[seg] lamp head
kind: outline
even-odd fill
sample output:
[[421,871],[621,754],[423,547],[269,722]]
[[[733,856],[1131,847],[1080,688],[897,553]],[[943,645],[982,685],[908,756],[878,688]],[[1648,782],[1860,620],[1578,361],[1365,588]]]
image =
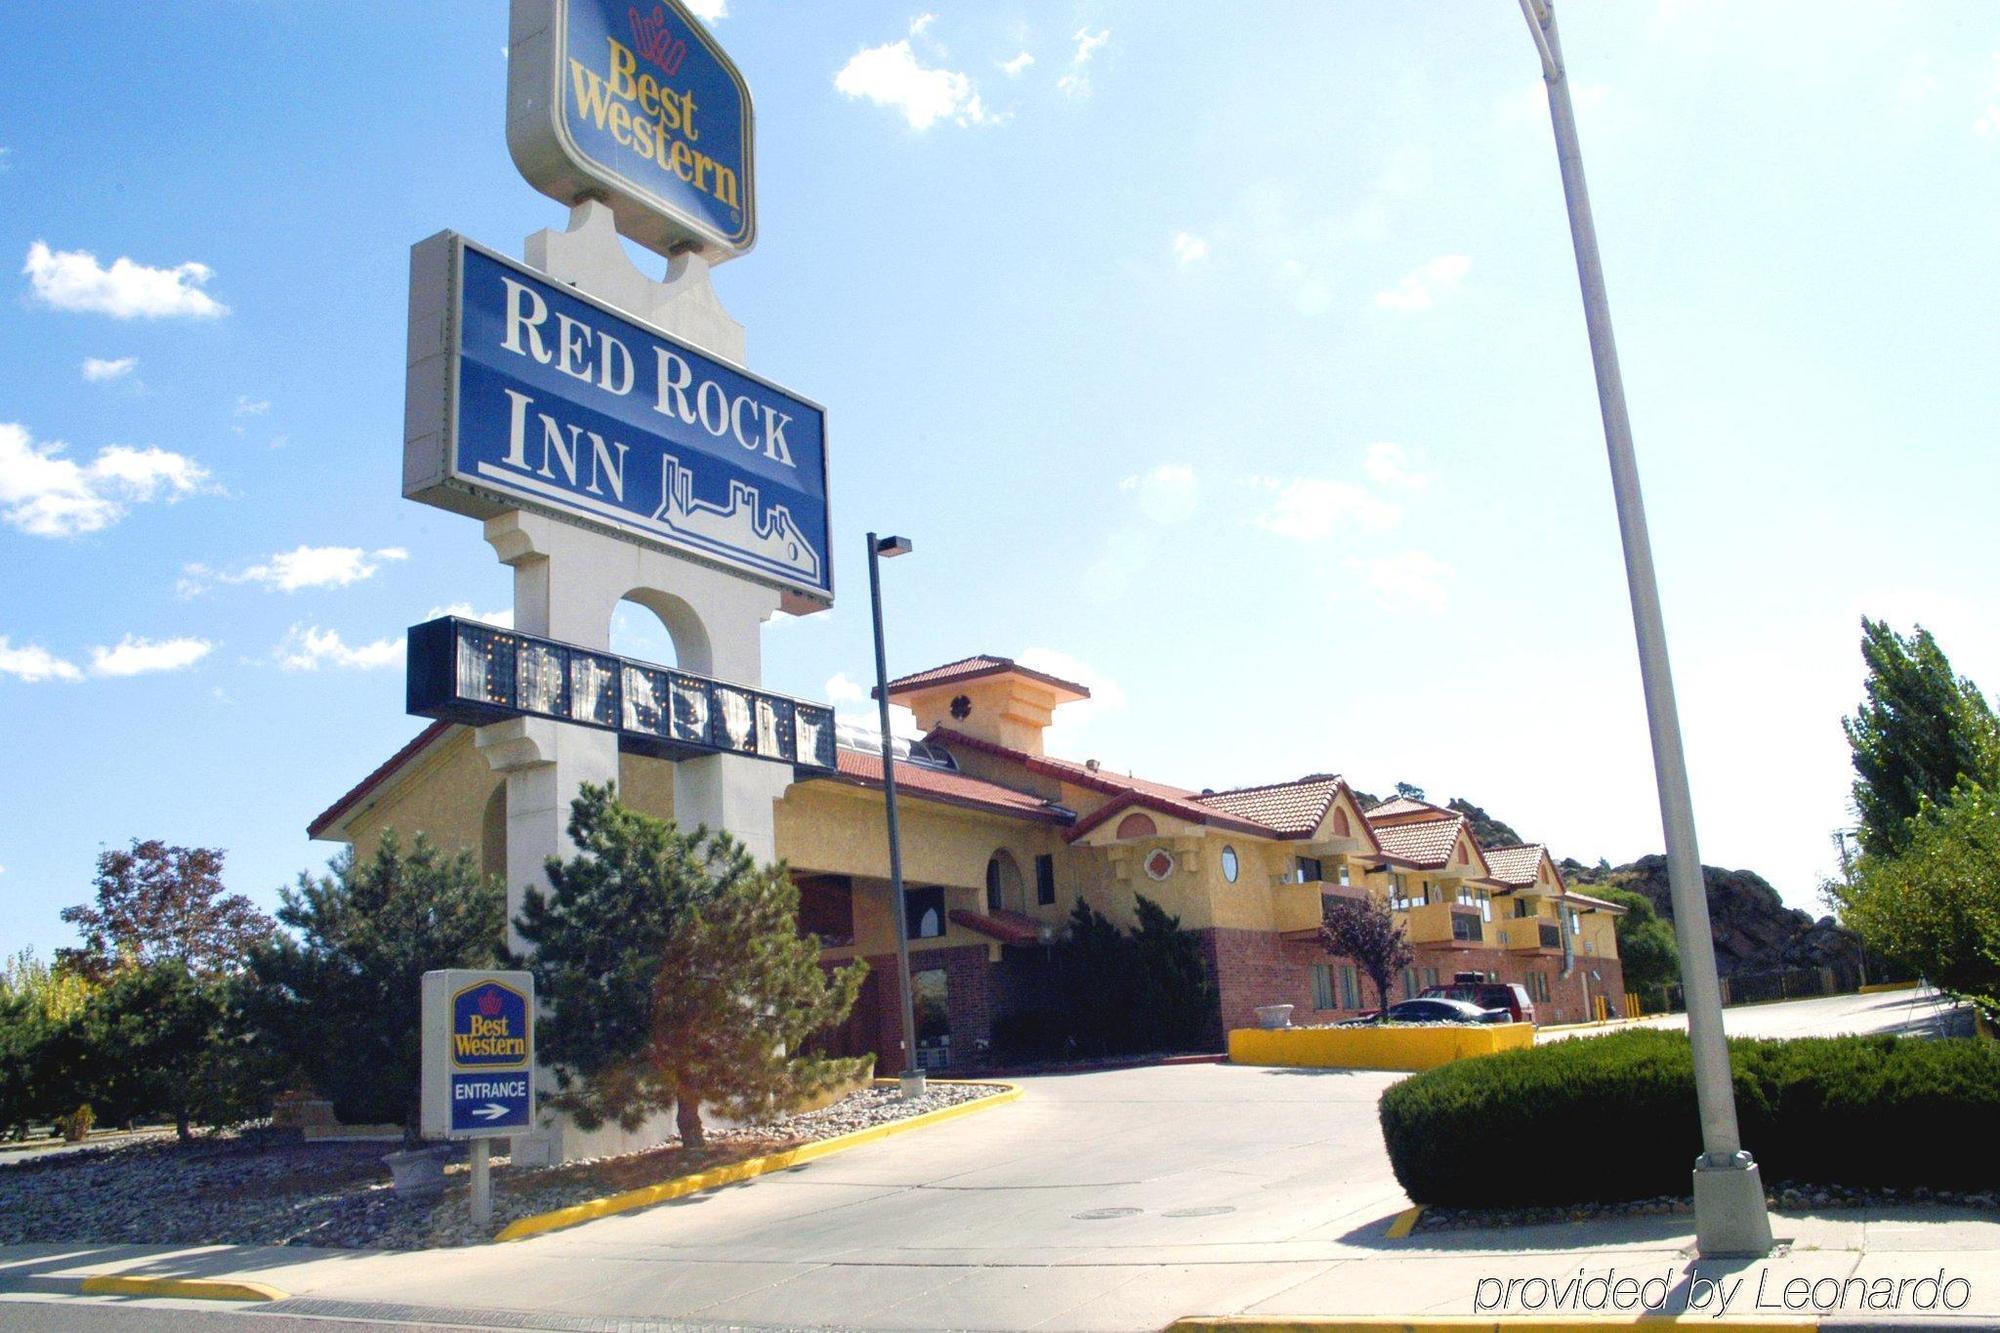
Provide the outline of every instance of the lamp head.
[[912,551],[914,545],[908,538],[897,536],[888,536],[876,539],[875,550],[878,556],[885,559],[903,555]]

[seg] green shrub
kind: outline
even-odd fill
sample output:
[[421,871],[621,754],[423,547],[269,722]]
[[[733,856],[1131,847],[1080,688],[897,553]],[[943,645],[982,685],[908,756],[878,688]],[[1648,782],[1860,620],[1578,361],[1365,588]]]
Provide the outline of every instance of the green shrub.
[[54,1118],[54,1130],[66,1142],[75,1143],[84,1141],[93,1129],[96,1121],[95,1113],[88,1103],[80,1104],[72,1113]]
[[[1701,1150],[1689,1044],[1684,1034],[1634,1031],[1455,1063],[1414,1076],[1384,1093],[1379,1112],[1395,1175],[1411,1198],[1418,1203],[1466,1206],[1560,1205],[1689,1194],[1692,1163]],[[2000,1116],[2000,1047],[1983,1042],[1874,1036],[1729,1043],[1740,1129],[1768,1184],[1784,1181],[1855,1186],[1982,1188],[2000,1185],[2000,1157],[1983,1148]]]

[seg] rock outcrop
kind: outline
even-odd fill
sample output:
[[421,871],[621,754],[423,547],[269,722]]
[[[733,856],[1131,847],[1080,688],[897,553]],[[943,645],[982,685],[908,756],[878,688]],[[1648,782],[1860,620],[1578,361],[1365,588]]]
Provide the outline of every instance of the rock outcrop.
[[[1776,890],[1755,872],[1704,866],[1703,871],[1718,971],[1723,976],[1797,968],[1858,965],[1861,954],[1859,940],[1828,916],[1815,920],[1803,910],[1786,907]],[[1563,867],[1567,880],[1587,893],[1589,883],[1609,883],[1645,895],[1665,919],[1673,918],[1665,855],[1654,854],[1622,866],[1589,868],[1570,861]]]

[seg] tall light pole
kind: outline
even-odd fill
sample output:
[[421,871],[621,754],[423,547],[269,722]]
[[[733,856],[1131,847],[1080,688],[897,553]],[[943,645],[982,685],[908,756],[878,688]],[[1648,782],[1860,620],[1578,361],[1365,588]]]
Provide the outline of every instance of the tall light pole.
[[903,1064],[900,1074],[902,1095],[907,1098],[924,1093],[924,1074],[916,1059],[916,1037],[911,979],[907,901],[903,883],[897,800],[879,569],[879,560],[907,554],[914,548],[909,539],[893,536],[880,538],[870,531],[867,542],[882,765],[884,785],[893,919],[896,935],[898,981],[903,1039]]
[[1759,1169],[1740,1141],[1706,898],[1660,603],[1623,387],[1567,79],[1551,0],[1519,0],[1542,62],[1585,311],[1623,547],[1666,842],[1671,898],[1679,950],[1704,1151],[1695,1163],[1693,1177],[1699,1254],[1767,1254],[1773,1244]]

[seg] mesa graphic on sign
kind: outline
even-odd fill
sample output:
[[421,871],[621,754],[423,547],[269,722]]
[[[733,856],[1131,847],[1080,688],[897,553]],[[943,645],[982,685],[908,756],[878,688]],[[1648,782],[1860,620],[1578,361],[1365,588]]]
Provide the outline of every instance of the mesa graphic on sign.
[[786,610],[817,610],[832,601],[824,411],[815,404],[446,231],[413,248],[404,495],[481,519],[510,508],[537,508],[709,560],[777,586],[788,594]]
[[517,166],[535,187],[569,205],[589,195],[608,201],[622,233],[665,255],[692,246],[716,261],[742,254],[754,244],[753,121],[749,86],[719,46],[677,0],[512,0],[510,28],[508,143]]

